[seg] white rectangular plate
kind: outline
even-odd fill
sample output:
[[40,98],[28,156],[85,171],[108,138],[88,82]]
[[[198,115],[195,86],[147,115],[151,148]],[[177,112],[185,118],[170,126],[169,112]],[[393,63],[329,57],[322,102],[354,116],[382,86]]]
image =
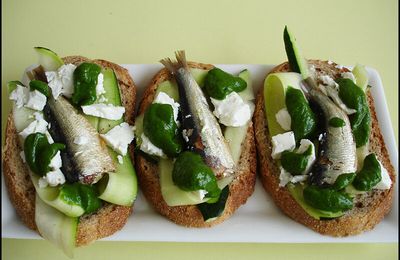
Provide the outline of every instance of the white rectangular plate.
[[[271,198],[264,190],[258,179],[254,193],[249,199],[246,204],[239,208],[231,218],[213,228],[197,229],[178,226],[155,212],[146,201],[140,192],[134,206],[134,212],[123,229],[115,234],[102,240],[113,241],[164,241],[187,242],[283,242],[287,243],[310,242],[398,242],[398,206],[397,181],[393,208],[390,214],[373,230],[360,235],[342,238],[335,238],[321,235],[288,218],[276,207]],[[375,100],[377,115],[390,156],[391,161],[396,170],[398,169],[398,154],[384,94],[384,90],[379,75],[376,70],[368,68],[372,93]],[[9,201],[2,176],[2,237],[9,238],[21,238],[36,239],[40,238],[37,234],[24,226],[19,219]],[[138,88],[138,100],[140,100],[144,88],[149,84],[151,79],[162,66],[157,64],[129,64],[131,65],[122,65],[128,69]],[[255,93],[262,86],[264,78],[275,65],[217,65],[218,67],[231,73],[237,73],[246,68],[250,70]]]

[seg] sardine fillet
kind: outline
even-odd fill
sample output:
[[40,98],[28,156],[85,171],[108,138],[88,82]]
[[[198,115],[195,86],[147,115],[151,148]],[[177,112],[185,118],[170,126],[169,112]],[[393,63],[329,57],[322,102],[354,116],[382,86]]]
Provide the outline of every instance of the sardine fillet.
[[[87,184],[92,184],[100,180],[104,173],[115,171],[115,166],[112,159],[108,153],[106,145],[100,138],[97,132],[83,116],[79,114],[77,110],[63,97],[58,97],[57,101],[51,98],[48,101],[49,106],[62,130],[66,140],[67,148],[73,156],[73,160],[75,163],[78,173],[80,182]],[[74,143],[74,138],[84,136],[88,139],[87,143],[79,145]]]
[[177,63],[173,63],[170,59],[165,59],[161,61],[175,78],[177,82],[181,99],[182,119],[183,127],[189,131],[195,131],[196,138],[189,138],[189,142],[194,147],[200,149],[205,161],[214,171],[217,178],[231,176],[234,172],[235,164],[233,160],[227,143],[226,142],[219,125],[215,117],[212,113],[203,92],[193,77],[187,64],[184,51],[178,51],[176,54]]

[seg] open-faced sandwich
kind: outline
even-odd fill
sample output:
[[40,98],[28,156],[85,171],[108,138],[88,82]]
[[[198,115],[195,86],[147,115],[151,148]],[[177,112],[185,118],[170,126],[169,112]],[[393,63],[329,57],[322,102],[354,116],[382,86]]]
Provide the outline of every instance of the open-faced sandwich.
[[90,60],[81,56],[69,56],[62,59],[49,49],[36,47],[39,57],[39,65],[28,67],[21,81],[12,81],[8,83],[10,98],[13,102],[12,109],[7,121],[5,148],[3,154],[3,169],[5,182],[10,199],[23,223],[63,249],[70,256],[75,246],[81,246],[110,235],[121,229],[130,215],[137,191],[137,179],[129,151],[129,145],[135,136],[133,131],[136,88],[127,70],[113,63],[103,60]]
[[301,57],[299,49],[292,34],[285,27],[284,40],[288,61],[277,66],[266,77],[264,85],[257,97],[254,118],[256,139],[259,158],[261,179],[264,187],[272,197],[278,207],[287,215],[296,221],[320,233],[335,236],[345,236],[357,234],[371,229],[380,222],[389,211],[392,204],[395,176],[376,116],[373,98],[369,90],[367,70],[361,65],[356,65],[352,71],[331,61],[307,60]]
[[189,227],[208,227],[224,221],[253,193],[256,175],[256,151],[253,133],[252,115],[254,108],[254,96],[248,70],[244,70],[237,77],[211,65],[192,62],[187,62],[183,50],[176,53],[177,63],[167,59],[160,61],[166,67],[157,73],[145,91],[140,106],[136,122],[137,151],[136,164],[140,188],[151,205],[161,214],[178,224]]

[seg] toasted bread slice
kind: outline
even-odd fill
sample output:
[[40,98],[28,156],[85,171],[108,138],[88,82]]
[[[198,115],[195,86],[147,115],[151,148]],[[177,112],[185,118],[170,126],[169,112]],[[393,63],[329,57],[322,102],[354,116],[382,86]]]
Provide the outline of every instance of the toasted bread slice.
[[[346,236],[358,234],[371,229],[379,223],[390,210],[393,198],[395,177],[395,172],[390,160],[379,126],[375,110],[373,97],[369,91],[367,95],[372,121],[372,126],[369,142],[369,148],[370,152],[374,152],[383,165],[387,170],[393,183],[389,190],[373,190],[361,195],[357,195],[354,199],[354,205],[353,209],[348,211],[341,217],[329,220],[317,220],[307,214],[291,195],[286,187],[279,187],[279,179],[280,171],[276,163],[271,156],[272,146],[265,113],[263,89],[262,87],[257,95],[255,112],[253,119],[255,126],[255,135],[257,146],[261,180],[264,187],[272,197],[276,205],[287,215],[294,220],[322,234],[334,236]],[[329,63],[325,61],[313,60],[308,60],[309,64],[315,65],[316,73],[328,75],[335,79],[339,77],[342,72],[349,71],[345,68],[341,69],[337,68],[335,63]],[[286,62],[274,68],[270,73],[279,72],[285,72],[289,71],[289,64]]]
[[[18,139],[18,134],[16,131],[12,114],[10,114],[7,121],[5,145],[3,155],[3,169],[5,182],[10,199],[17,213],[25,225],[38,232],[35,222],[35,190],[30,178],[28,166],[23,162],[20,156],[21,149]],[[114,205],[115,204],[104,203],[103,207],[94,213],[81,216],[79,220],[76,242],[76,246],[82,246],[104,237],[109,236],[121,229],[125,224],[132,211],[133,207]],[[136,90],[134,83],[127,70],[116,64],[103,60],[90,60],[81,56],[69,56],[62,59],[66,64],[70,63],[77,65],[83,62],[93,62],[105,68],[112,68],[116,75],[119,84],[122,102],[126,110],[125,117],[126,122],[132,125],[134,124],[134,117]],[[132,160],[135,158],[131,152]]]
[[[159,180],[158,165],[148,160],[139,153],[136,156],[136,166],[140,188],[144,194],[147,200],[155,210],[177,224],[189,227],[210,227],[222,222],[231,216],[235,211],[239,207],[246,202],[247,198],[253,194],[256,177],[256,151],[253,130],[253,125],[251,121],[248,130],[247,135],[242,144],[242,150],[235,178],[229,186],[229,194],[223,214],[215,220],[208,222],[204,221],[202,215],[195,205],[181,206],[168,206],[162,196]],[[157,73],[153,78],[150,84],[145,91],[139,109],[139,114],[143,114],[147,108],[154,100],[157,87],[164,81],[173,79],[165,67]],[[189,62],[189,67],[210,70],[214,66],[207,64]]]

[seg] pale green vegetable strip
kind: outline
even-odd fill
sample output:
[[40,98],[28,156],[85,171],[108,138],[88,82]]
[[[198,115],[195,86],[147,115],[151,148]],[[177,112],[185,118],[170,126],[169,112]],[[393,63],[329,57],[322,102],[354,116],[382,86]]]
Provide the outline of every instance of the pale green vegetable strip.
[[286,132],[281,127],[277,121],[275,116],[278,111],[286,107],[285,100],[285,93],[288,86],[298,89],[300,89],[300,83],[302,79],[301,75],[299,73],[289,72],[282,73],[275,73],[268,75],[264,83],[264,98],[266,115],[270,136],[272,136]]
[[39,196],[36,194],[35,205],[35,222],[37,226],[38,230],[43,237],[64,251],[65,254],[71,258],[73,257],[73,251],[75,247],[76,242],[76,238],[78,223],[78,218],[73,218],[66,216],[60,212],[49,206],[41,200]]
[[109,152],[113,159],[116,165],[116,173],[107,174],[108,178],[104,178],[99,182],[105,182],[100,184],[101,189],[99,198],[108,202],[118,205],[127,206],[131,206],[136,198],[137,192],[137,179],[135,171],[133,165],[129,156],[129,154],[123,156],[123,164],[118,163],[117,154],[113,150],[109,148]]
[[199,191],[185,191],[181,189],[173,183],[172,175],[173,165],[173,160],[160,158],[159,165],[160,182],[161,190],[162,195],[164,200],[168,206],[193,205],[202,203],[208,200],[207,198],[201,200],[199,196]]
[[34,47],[35,51],[39,54],[39,64],[43,67],[45,71],[55,71],[64,64],[64,63],[60,57],[54,52],[46,48],[42,47]]
[[306,203],[302,194],[303,194],[303,189],[302,185],[298,184],[288,184],[287,187],[289,191],[298,204],[306,211],[309,215],[318,220],[322,217],[327,218],[334,218],[342,216],[344,213],[339,211],[339,212],[334,213],[317,209],[316,209],[312,207]]
[[61,187],[52,187],[48,186],[44,188],[40,188],[38,184],[39,177],[32,173],[30,173],[31,179],[36,191],[36,194],[40,197],[43,202],[70,217],[78,217],[84,214],[84,210],[81,206],[70,204],[62,199],[59,195],[60,194],[59,189]]
[[356,80],[356,85],[363,89],[365,91],[366,91],[368,84],[369,77],[368,74],[367,70],[366,70],[364,65],[357,64],[353,69],[352,72]]

